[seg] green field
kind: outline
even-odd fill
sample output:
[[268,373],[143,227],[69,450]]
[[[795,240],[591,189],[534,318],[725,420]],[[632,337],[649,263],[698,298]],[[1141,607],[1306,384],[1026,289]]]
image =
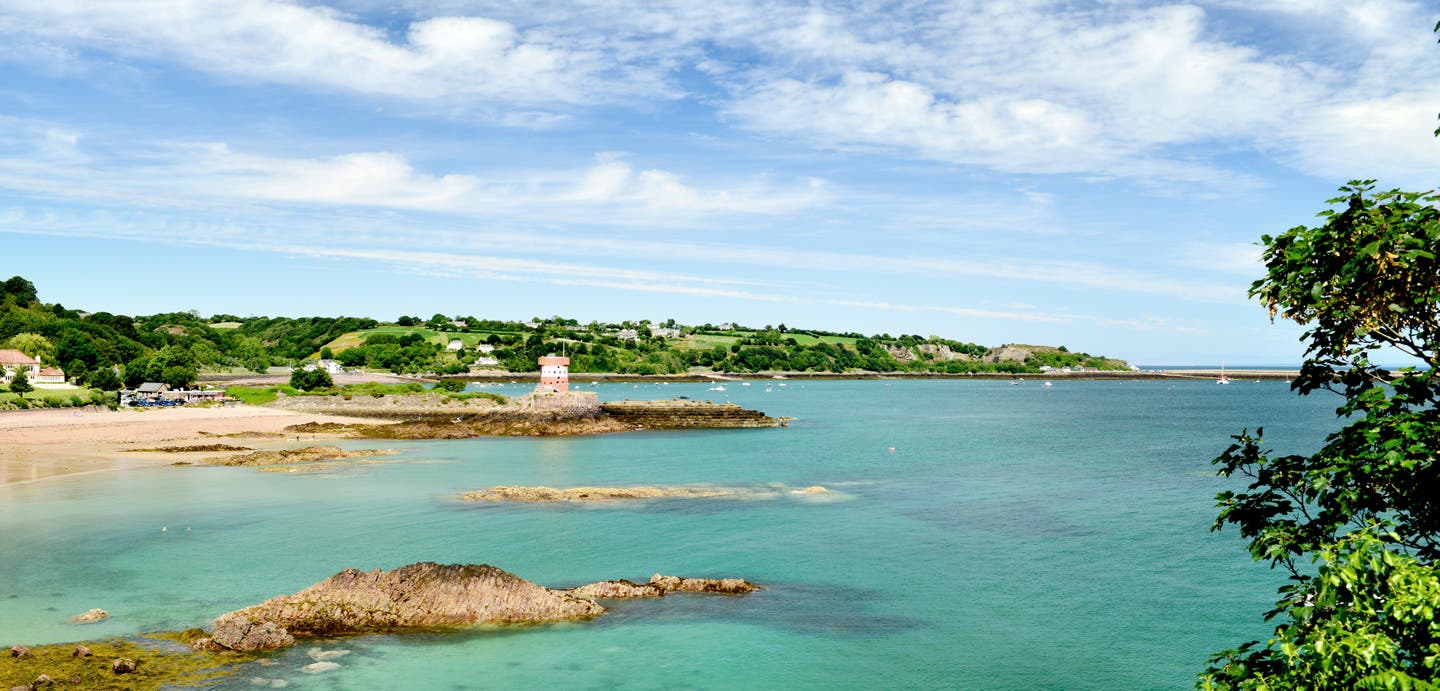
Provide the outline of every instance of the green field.
[[[675,345],[679,348],[696,350],[712,348],[717,345],[728,347],[742,338],[751,337],[756,332],[742,331],[734,331],[730,335],[696,334],[689,335]],[[840,345],[853,345],[858,339],[852,337],[834,336],[818,336],[802,333],[786,333],[781,335],[782,341],[787,338],[794,338],[799,345],[807,346],[822,343],[828,343]]]
[[[86,403],[90,401],[91,390],[79,387],[69,387],[62,389],[41,388],[37,386],[35,390],[25,394],[24,398],[33,405],[39,401],[50,401],[59,402],[70,401],[72,396],[78,396]],[[0,404],[6,404],[20,397],[16,394],[11,393],[7,389],[0,393]]]
[[472,347],[486,340],[492,335],[508,335],[520,332],[443,332],[421,327],[384,326],[371,329],[345,333],[325,345],[333,351],[337,352],[363,344],[365,338],[374,334],[385,334],[401,336],[417,333],[425,337],[428,342],[445,345],[452,339],[460,339],[466,347]]

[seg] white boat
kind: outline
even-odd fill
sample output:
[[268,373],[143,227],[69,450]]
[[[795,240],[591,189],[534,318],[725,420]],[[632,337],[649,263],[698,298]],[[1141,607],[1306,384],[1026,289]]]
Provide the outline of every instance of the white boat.
[[1053,386],[1052,382],[1048,381],[1043,382],[1043,386],[1048,388]]
[[1222,362],[1220,373],[1216,381],[1217,384],[1227,385],[1231,383],[1230,379],[1226,376],[1224,363]]
[[726,391],[726,387],[723,385],[718,385],[709,388],[708,391]]
[[741,385],[746,387],[751,386],[751,383],[747,381],[748,382],[742,382]]

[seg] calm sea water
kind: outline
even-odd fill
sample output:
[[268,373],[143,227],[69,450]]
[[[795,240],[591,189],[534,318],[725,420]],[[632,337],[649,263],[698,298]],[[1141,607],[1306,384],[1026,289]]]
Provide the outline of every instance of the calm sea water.
[[[0,488],[0,644],[58,642],[201,626],[218,614],[303,588],[345,567],[392,568],[416,561],[489,563],[551,587],[664,574],[747,577],[767,590],[745,597],[677,596],[618,604],[594,622],[406,636],[365,636],[324,644],[349,651],[335,671],[306,675],[307,644],[277,655],[274,666],[247,665],[220,688],[245,688],[283,678],[292,689],[651,688],[1188,688],[1209,653],[1268,633],[1259,616],[1272,604],[1280,576],[1250,560],[1235,532],[1210,533],[1214,494],[1224,486],[1208,463],[1242,427],[1263,424],[1273,447],[1310,451],[1334,425],[1331,399],[1295,397],[1282,382],[1056,382],[942,381],[791,382],[707,391],[704,384],[605,384],[601,398],[721,397],[798,420],[784,429],[638,433],[567,439],[490,439],[401,443],[398,460],[324,475],[269,474],[234,468],[162,467]],[[823,485],[838,493],[824,500],[694,501],[606,507],[478,506],[455,500],[465,490],[500,484],[637,484]],[[109,610],[111,620],[81,628],[64,620],[93,606]]]

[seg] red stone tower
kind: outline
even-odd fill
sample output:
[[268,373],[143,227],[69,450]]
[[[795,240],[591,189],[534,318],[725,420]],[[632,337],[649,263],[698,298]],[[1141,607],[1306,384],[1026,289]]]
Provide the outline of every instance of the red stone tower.
[[568,372],[569,358],[551,355],[539,358],[540,372],[540,382],[537,390],[549,389],[559,393],[568,393]]

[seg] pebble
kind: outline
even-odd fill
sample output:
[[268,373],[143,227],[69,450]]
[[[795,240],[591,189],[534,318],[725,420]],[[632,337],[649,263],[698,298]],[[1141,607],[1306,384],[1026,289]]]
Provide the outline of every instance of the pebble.
[[319,673],[331,671],[341,668],[338,663],[327,661],[320,661],[302,667],[301,670],[306,673]]

